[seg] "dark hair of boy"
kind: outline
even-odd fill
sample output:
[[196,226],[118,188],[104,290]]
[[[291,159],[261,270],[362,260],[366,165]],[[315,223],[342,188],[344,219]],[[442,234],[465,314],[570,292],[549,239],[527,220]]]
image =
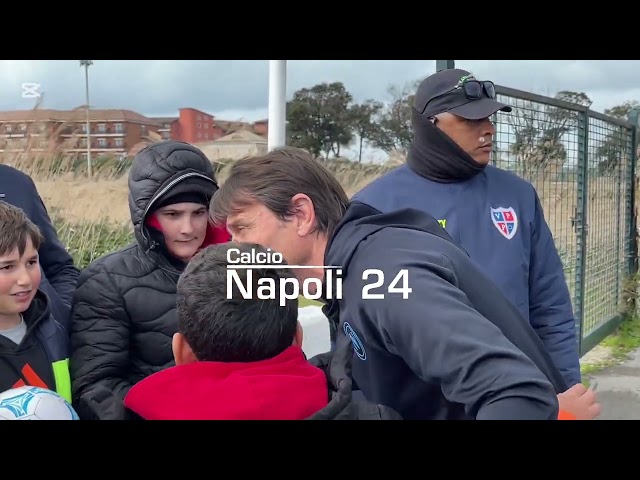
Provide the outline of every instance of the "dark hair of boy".
[[[183,334],[198,361],[233,362],[255,362],[275,357],[291,346],[296,334],[298,313],[298,300],[294,298],[286,300],[285,306],[280,306],[281,279],[294,277],[289,269],[271,268],[236,269],[235,271],[243,286],[251,295],[251,299],[243,298],[240,286],[233,283],[228,296],[228,277],[230,264],[227,257],[229,249],[237,249],[240,253],[267,252],[261,245],[230,242],[225,244],[209,246],[194,256],[183,273],[177,285],[177,307],[179,331]],[[274,299],[258,299],[259,278],[272,279],[275,286]],[[249,271],[253,281],[248,281]]]
[[22,209],[9,204],[4,201],[0,201],[0,256],[11,254],[17,247],[19,256],[22,256],[26,249],[28,240],[30,239],[35,250],[39,249],[44,240],[39,228],[29,219]]

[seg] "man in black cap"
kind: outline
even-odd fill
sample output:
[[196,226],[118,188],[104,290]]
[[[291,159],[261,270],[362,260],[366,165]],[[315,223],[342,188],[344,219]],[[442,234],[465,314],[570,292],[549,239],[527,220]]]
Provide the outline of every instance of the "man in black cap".
[[495,87],[491,81],[479,81],[468,71],[454,69],[441,71],[426,78],[418,88],[412,111],[414,138],[406,164],[371,183],[355,195],[354,199],[367,204],[383,213],[409,207],[422,210],[434,216],[452,239],[464,248],[474,262],[500,289],[535,330],[568,385],[582,390],[574,313],[561,262],[536,191],[532,185],[514,174],[489,164],[495,129],[490,117],[499,111],[510,113],[512,108],[497,101]]

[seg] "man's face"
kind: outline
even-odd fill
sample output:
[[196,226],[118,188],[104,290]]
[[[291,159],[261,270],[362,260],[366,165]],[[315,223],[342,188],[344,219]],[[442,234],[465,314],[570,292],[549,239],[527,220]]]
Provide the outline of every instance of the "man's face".
[[205,238],[208,225],[208,212],[206,207],[200,204],[194,203],[184,202],[163,207],[157,211],[157,218],[162,230],[167,248],[174,256],[187,262],[197,253]]
[[492,148],[492,138],[495,134],[495,127],[489,118],[478,120],[468,120],[450,113],[444,113],[437,116],[438,121],[436,125],[478,163],[484,165],[489,164]]
[[35,295],[40,284],[41,276],[38,253],[29,238],[23,256],[20,256],[17,247],[13,252],[0,256],[0,315],[11,316],[24,312],[29,306]]
[[[309,234],[309,220],[306,213],[308,209],[304,206],[300,209],[296,209],[296,213],[285,221],[278,217],[263,204],[256,202],[233,213],[227,219],[227,228],[232,237],[233,241],[244,243],[255,243],[282,254],[286,262],[291,265],[304,265],[309,263],[315,242],[315,236]],[[294,273],[301,279],[305,278],[306,269],[295,269]]]

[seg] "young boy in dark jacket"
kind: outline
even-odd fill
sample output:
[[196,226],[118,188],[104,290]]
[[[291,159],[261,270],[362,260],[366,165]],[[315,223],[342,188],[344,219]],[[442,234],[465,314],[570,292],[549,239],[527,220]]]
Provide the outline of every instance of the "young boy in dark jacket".
[[[134,385],[125,398],[125,406],[137,416],[149,420],[213,420],[400,419],[396,413],[378,405],[354,402],[351,397],[350,363],[352,354],[350,348],[339,350],[331,356],[321,355],[309,362],[302,350],[303,329],[298,322],[298,300],[294,297],[280,305],[282,279],[294,277],[286,268],[268,268],[234,269],[229,261],[242,254],[266,253],[265,249],[257,245],[228,243],[205,248],[193,258],[177,284],[177,306],[179,330],[174,336],[172,345],[176,366],[154,374]],[[262,299],[267,281],[273,285],[274,299]]]
[[0,392],[26,385],[36,386],[55,391],[71,403],[71,393],[68,366],[68,336],[64,328],[52,317],[49,297],[40,288],[42,278],[38,252],[43,240],[40,230],[26,215],[24,211],[0,200]]

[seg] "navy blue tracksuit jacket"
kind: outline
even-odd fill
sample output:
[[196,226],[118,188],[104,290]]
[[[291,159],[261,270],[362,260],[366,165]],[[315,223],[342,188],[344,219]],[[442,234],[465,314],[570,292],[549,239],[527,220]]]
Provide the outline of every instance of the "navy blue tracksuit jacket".
[[566,383],[532,326],[521,317],[515,307],[446,233],[434,218],[419,210],[405,209],[383,214],[364,203],[352,202],[328,243],[323,264],[340,266],[342,270],[342,294],[335,296],[325,294],[323,312],[337,328],[336,353],[352,351],[352,378],[367,400],[393,408],[405,419],[523,419],[554,420],[558,414],[558,394],[566,389]]
[[438,183],[425,178],[412,171],[406,164],[368,184],[352,199],[363,202],[382,212],[389,212],[404,208],[420,209],[436,218],[452,239],[464,249],[481,269],[502,291],[534,328],[570,387],[581,380],[575,319],[562,265],[549,228],[545,220],[538,195],[531,184],[511,173],[489,165],[480,173],[468,181],[456,183]]

